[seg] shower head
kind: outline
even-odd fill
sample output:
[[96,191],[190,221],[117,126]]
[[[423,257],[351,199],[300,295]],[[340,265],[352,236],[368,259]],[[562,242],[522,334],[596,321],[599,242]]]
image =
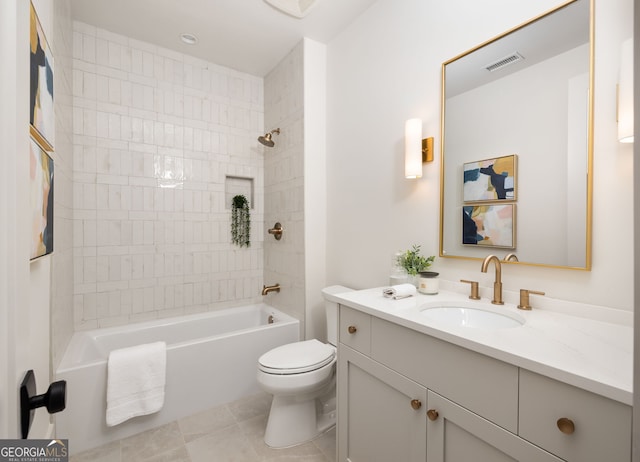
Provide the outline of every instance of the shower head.
[[280,134],[280,130],[281,129],[277,128],[262,136],[258,137],[258,141],[265,146],[270,147],[274,147],[275,143],[272,139],[272,134]]

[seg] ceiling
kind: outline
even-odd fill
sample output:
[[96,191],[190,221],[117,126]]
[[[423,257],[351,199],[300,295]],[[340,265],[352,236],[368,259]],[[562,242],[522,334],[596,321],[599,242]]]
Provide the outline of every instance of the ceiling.
[[[257,76],[265,76],[304,36],[326,44],[377,0],[319,0],[316,6],[301,20],[283,13],[262,0],[71,0],[73,19],[78,20],[132,38],[151,43]],[[182,33],[189,33],[199,37],[196,45],[186,45],[179,40]]]

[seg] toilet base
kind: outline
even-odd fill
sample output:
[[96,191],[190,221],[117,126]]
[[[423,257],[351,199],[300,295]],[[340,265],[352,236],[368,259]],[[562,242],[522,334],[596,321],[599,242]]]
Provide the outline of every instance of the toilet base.
[[294,396],[274,396],[272,403],[264,438],[265,443],[271,448],[284,448],[298,445],[312,440],[333,427],[336,421],[335,397],[326,402],[318,399],[302,400]]

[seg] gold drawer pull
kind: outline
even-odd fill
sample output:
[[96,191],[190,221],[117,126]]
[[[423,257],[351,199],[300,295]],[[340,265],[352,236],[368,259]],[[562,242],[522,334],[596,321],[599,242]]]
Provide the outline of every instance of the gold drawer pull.
[[350,326],[348,326],[348,331],[351,335],[352,334],[356,333],[357,329],[356,326],[352,325]]
[[429,419],[429,420],[434,421],[438,419],[439,415],[438,411],[434,409],[431,409],[427,411],[427,415]]
[[557,420],[557,426],[560,431],[565,434],[573,434],[575,430],[575,426],[573,421],[571,419],[565,418],[564,417]]
[[420,409],[422,405],[421,401],[417,399],[413,399],[412,401],[411,399],[411,407],[415,410],[416,410]]

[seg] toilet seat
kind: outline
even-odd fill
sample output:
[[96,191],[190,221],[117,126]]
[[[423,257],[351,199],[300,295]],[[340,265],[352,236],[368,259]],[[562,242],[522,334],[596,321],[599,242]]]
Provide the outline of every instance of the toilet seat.
[[321,342],[316,339],[287,344],[273,349],[261,356],[258,361],[259,369],[265,373],[279,375],[288,375],[299,374],[316,370],[334,361],[336,354],[335,347]]

